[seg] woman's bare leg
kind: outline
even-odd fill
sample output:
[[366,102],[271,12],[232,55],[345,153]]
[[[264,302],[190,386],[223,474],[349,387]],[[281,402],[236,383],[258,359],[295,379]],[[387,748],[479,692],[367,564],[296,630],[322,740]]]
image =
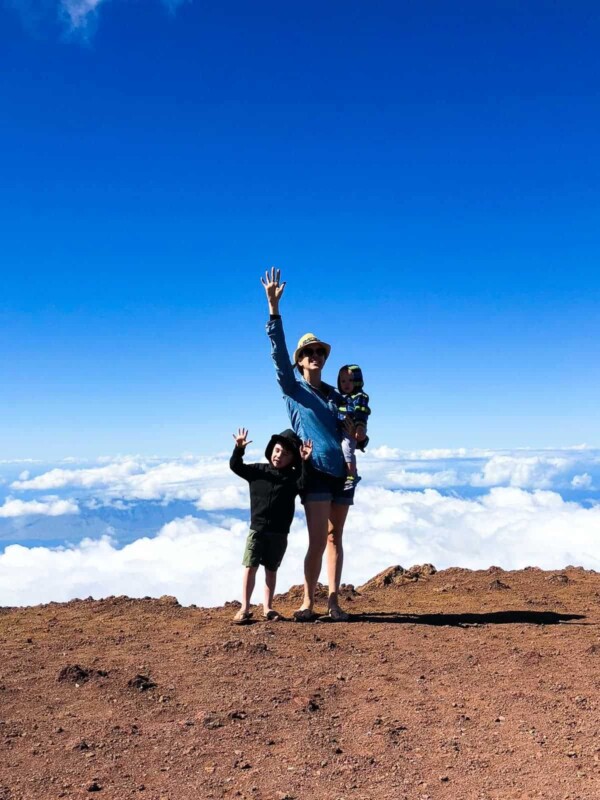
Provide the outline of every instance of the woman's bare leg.
[[314,604],[314,598],[316,586],[322,566],[322,558],[327,545],[328,523],[331,505],[330,501],[309,501],[304,504],[309,538],[309,543],[304,563],[304,597],[301,609],[307,609],[312,611]]
[[328,523],[327,552],[327,564],[329,595],[328,602],[329,609],[339,609],[338,595],[341,578],[344,557],[343,548],[343,534],[344,526],[349,509],[348,505],[331,504],[331,508]]

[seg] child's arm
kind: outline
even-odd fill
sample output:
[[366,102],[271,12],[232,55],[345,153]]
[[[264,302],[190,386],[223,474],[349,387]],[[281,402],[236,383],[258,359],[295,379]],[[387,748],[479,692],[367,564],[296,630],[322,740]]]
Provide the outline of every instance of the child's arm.
[[311,468],[310,461],[313,450],[313,443],[311,439],[303,442],[299,449],[301,460],[301,473],[297,483],[298,490],[300,491],[305,487],[308,475]]
[[265,273],[265,278],[260,278],[265,291],[271,318],[267,324],[267,333],[271,342],[271,353],[275,366],[277,380],[284,394],[289,395],[293,394],[297,387],[297,382],[286,344],[282,321],[279,315],[279,301],[283,293],[286,283],[280,281],[280,271],[273,268]]
[[240,427],[237,434],[232,434],[235,441],[235,446],[230,459],[230,469],[239,476],[247,480],[251,477],[252,469],[250,465],[244,464],[243,459],[246,446],[252,442],[247,439],[248,434],[248,430]]
[[369,404],[369,397],[366,393],[360,392],[354,395],[353,394],[354,410],[354,420],[356,429],[355,433],[355,437],[358,442],[364,442],[367,437],[366,432],[368,416],[370,415],[371,411]]
[[302,443],[299,449],[301,459],[304,463],[311,457],[313,450],[313,444],[312,440],[307,440]]

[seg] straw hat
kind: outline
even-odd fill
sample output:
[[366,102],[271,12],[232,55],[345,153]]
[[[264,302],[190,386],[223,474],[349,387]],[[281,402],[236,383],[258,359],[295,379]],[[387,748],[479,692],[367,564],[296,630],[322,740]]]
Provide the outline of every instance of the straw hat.
[[327,359],[330,353],[331,346],[321,340],[312,333],[306,333],[299,339],[297,347],[294,353],[293,363],[297,365],[299,358],[299,354],[305,347],[313,345],[320,345],[326,350],[325,359]]

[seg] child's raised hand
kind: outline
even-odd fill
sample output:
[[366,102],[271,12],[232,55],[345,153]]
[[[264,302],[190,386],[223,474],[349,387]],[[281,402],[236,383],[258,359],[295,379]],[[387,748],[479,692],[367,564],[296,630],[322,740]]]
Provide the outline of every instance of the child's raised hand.
[[271,313],[278,313],[278,309],[279,301],[285,288],[286,282],[280,282],[281,270],[272,267],[270,271],[266,270],[264,279],[261,275],[261,282],[265,290],[269,307]]
[[302,443],[299,450],[302,461],[307,461],[311,457],[313,449],[313,444],[312,440],[307,440]]
[[249,433],[248,429],[243,428],[239,428],[237,434],[232,434],[234,439],[236,443],[236,447],[244,449],[253,441],[251,440],[247,440],[248,433]]

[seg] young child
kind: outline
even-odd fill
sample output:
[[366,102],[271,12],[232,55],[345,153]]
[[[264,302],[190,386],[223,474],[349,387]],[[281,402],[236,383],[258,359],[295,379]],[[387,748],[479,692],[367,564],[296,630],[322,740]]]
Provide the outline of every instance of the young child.
[[259,564],[265,567],[265,581],[263,615],[265,619],[273,621],[281,619],[281,615],[272,608],[277,572],[286,550],[288,535],[295,511],[295,498],[301,488],[308,460],[312,453],[312,441],[302,443],[290,428],[272,436],[264,452],[269,464],[259,463],[245,464],[243,460],[245,449],[251,442],[247,440],[248,430],[240,427],[237,434],[233,434],[235,445],[230,461],[231,470],[249,483],[251,512],[251,522],[242,563],[244,567],[241,607],[232,620],[237,624],[247,624],[251,619],[250,603]]
[[345,365],[339,369],[338,378],[338,389],[343,397],[343,402],[338,406],[341,420],[348,418],[354,423],[355,429],[354,436],[350,435],[347,431],[343,430],[342,447],[347,467],[347,477],[345,488],[355,486],[360,479],[357,474],[355,450],[357,446],[363,451],[369,441],[366,434],[367,420],[371,412],[369,405],[369,395],[362,391],[364,383],[361,368],[357,365]]

